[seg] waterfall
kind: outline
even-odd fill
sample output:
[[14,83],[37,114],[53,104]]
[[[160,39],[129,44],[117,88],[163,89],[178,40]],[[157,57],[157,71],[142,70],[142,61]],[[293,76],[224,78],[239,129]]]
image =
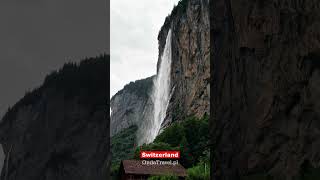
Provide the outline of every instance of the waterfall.
[[142,127],[142,135],[138,138],[140,139],[139,144],[147,143],[151,143],[155,139],[159,132],[162,124],[166,116],[166,114],[169,103],[171,96],[171,86],[170,82],[171,66],[172,57],[171,36],[171,29],[170,29],[167,36],[166,41],[165,47],[161,57],[161,60],[157,74],[154,80],[153,90],[151,96],[153,104],[153,112],[148,116],[147,121]]
[[161,61],[156,79],[155,81],[153,94],[152,96],[154,105],[153,126],[151,129],[151,133],[149,137],[147,142],[149,143],[153,141],[156,137],[158,134],[161,127],[161,125],[165,118],[170,99],[171,89],[170,83],[171,65],[172,58],[171,39],[171,30],[169,30],[166,40],[166,43],[163,54],[162,53]]

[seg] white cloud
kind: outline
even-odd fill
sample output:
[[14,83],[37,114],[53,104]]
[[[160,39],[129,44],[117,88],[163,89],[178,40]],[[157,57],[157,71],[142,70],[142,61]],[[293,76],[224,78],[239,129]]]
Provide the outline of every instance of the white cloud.
[[110,90],[111,96],[124,87],[124,85],[132,81],[148,77],[156,74],[156,65],[158,57],[158,43],[157,39],[158,33],[166,17],[171,11],[173,7],[180,0],[135,0],[137,1],[129,0],[111,0],[110,15],[111,20],[110,25],[111,30],[110,32],[111,38],[110,42],[111,64],[111,79]]

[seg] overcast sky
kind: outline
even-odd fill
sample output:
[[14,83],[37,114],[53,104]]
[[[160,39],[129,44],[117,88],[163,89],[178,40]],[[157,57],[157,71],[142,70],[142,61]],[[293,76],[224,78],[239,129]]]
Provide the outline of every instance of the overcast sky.
[[34,88],[40,85],[46,75],[50,72],[59,68],[66,62],[70,60],[77,61],[86,56],[95,56],[101,53],[109,53],[109,0],[1,0],[0,3],[0,90],[0,117],[10,104],[12,105],[23,96],[26,91]]
[[180,0],[110,0],[111,8],[111,53],[111,96],[124,87],[124,85],[132,81],[148,77],[156,74],[156,65],[158,57],[158,43],[157,39],[158,33],[166,17],[170,13],[174,6]]

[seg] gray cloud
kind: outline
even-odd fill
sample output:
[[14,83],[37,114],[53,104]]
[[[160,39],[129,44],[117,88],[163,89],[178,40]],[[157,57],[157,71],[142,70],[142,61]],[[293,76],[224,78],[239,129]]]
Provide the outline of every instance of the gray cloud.
[[123,88],[123,86],[131,81],[148,77],[156,73],[156,67],[158,52],[158,45],[157,38],[158,32],[164,22],[165,18],[171,11],[173,7],[180,0],[139,0],[135,1],[129,0],[111,0],[111,42],[111,86],[110,84],[111,92],[111,96],[121,89]]

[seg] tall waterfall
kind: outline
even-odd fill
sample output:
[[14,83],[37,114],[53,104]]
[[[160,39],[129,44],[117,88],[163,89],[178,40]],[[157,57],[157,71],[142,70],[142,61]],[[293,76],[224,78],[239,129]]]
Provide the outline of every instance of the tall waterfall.
[[156,78],[154,80],[154,85],[153,90],[151,96],[153,104],[153,112],[148,116],[147,121],[142,127],[142,131],[140,137],[138,137],[140,145],[144,143],[151,143],[155,139],[159,132],[162,124],[165,118],[170,99],[171,93],[170,75],[171,73],[172,50],[171,43],[171,29],[170,29],[167,36],[166,41],[165,47],[161,57],[161,61],[159,67]]

